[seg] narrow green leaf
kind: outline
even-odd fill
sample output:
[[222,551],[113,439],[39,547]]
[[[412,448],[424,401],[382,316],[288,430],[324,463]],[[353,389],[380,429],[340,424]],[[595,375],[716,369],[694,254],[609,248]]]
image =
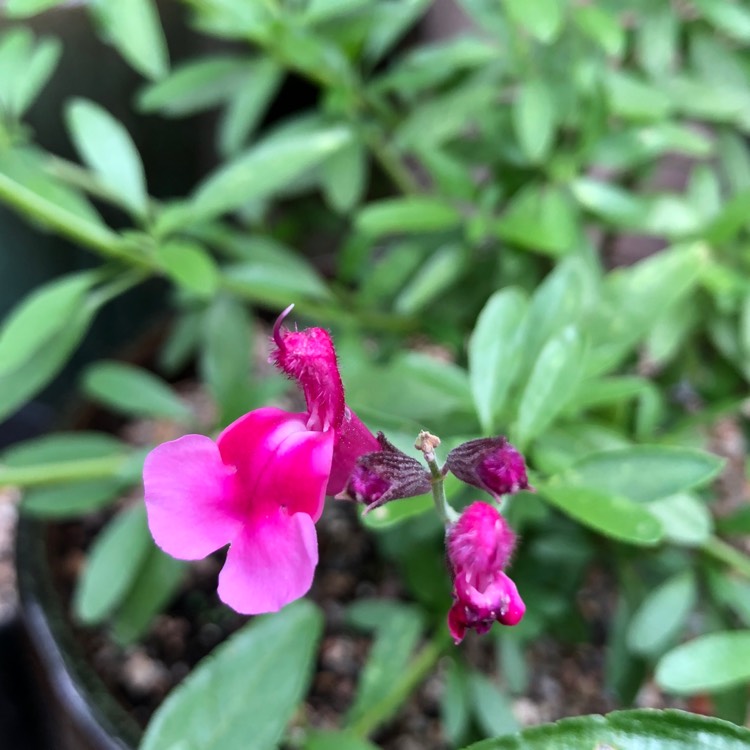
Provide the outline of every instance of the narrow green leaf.
[[378,747],[353,733],[345,731],[327,730],[314,730],[308,734],[302,750],[378,750]]
[[627,634],[627,643],[631,652],[649,657],[657,654],[667,646],[672,639],[676,637],[696,603],[697,589],[694,576],[691,570],[675,575],[650,592],[637,609],[630,623]]
[[414,275],[399,293],[394,301],[394,308],[397,312],[409,315],[419,312],[439,298],[445,291],[455,284],[464,269],[466,256],[463,246],[450,244],[440,248],[435,252],[419,267]]
[[739,684],[750,682],[750,630],[710,633],[696,638],[673,649],[662,657],[656,667],[655,678],[660,687],[675,694],[684,695],[723,690]]
[[593,750],[645,750],[745,750],[750,742],[750,731],[726,721],[671,709],[666,710],[640,709],[636,710],[611,712],[605,716],[597,715],[569,718],[556,722],[528,728],[513,737],[491,739],[473,744],[463,750],[581,750],[585,748]]
[[555,127],[555,104],[553,93],[542,79],[530,79],[522,83],[512,109],[513,122],[516,138],[525,154],[532,163],[540,163],[548,154],[553,139]]
[[139,503],[115,517],[96,538],[89,553],[82,575],[79,579],[73,598],[73,609],[76,616],[82,623],[91,624],[102,621],[121,601],[133,582],[151,546],[151,540],[146,522],[145,505]]
[[695,496],[689,493],[679,493],[671,496],[650,502],[647,509],[663,524],[666,540],[674,544],[690,547],[698,547],[707,541],[713,532],[713,518],[705,503]]
[[237,747],[246,750],[268,750],[275,747],[307,688],[322,627],[321,614],[311,602],[300,601],[273,615],[255,619],[235,634],[199,664],[160,706],[147,729],[139,750],[167,750],[183,738],[189,737],[192,746],[206,750]]
[[153,374],[137,366],[111,361],[102,361],[88,367],[83,377],[83,389],[88,396],[118,411],[128,414],[143,416],[165,417],[183,422],[190,421],[192,414],[190,410],[166,383]]
[[746,7],[736,3],[719,0],[696,0],[696,6],[701,14],[720,31],[735,40],[746,43],[750,41],[750,13]]
[[113,193],[119,196],[126,207],[141,218],[148,213],[148,197],[146,189],[144,169],[136,147],[126,129],[103,108],[88,100],[76,99],[66,108],[66,120],[72,139],[79,154],[89,167],[94,171]]
[[62,51],[62,43],[56,39],[44,39],[37,45],[28,61],[24,74],[16,79],[12,110],[16,117],[21,117],[32,104],[51,77],[59,61]]
[[269,197],[284,188],[288,187],[305,172],[323,161],[348,142],[351,136],[350,131],[343,127],[332,127],[311,132],[291,133],[266,139],[242,154],[209,177],[199,188],[191,203],[190,213],[206,219],[236,209],[250,201]]
[[151,0],[103,0],[92,5],[90,9],[102,27],[105,37],[112,43],[127,62],[136,70],[151,79],[159,79],[167,73],[169,62],[166,42],[155,2]]
[[473,710],[479,724],[487,735],[494,736],[508,735],[518,731],[519,725],[512,711],[511,702],[498,686],[482,673],[475,671],[469,675],[469,684]]
[[564,18],[564,7],[560,0],[506,0],[505,5],[506,11],[510,17],[536,39],[545,44],[553,42],[557,37],[562,29]]
[[69,326],[69,320],[73,313],[84,304],[89,290],[95,281],[94,276],[89,271],[64,276],[37,287],[27,296],[8,315],[0,328],[0,375],[7,373],[21,366],[63,330]]
[[578,332],[574,326],[568,326],[544,345],[527,381],[519,402],[515,427],[515,438],[523,447],[540,434],[550,425],[565,406],[574,393],[580,377],[580,363],[582,355],[582,344]]
[[503,413],[507,397],[520,363],[523,344],[522,334],[523,330],[522,324],[528,303],[525,295],[521,290],[509,288],[494,293],[481,311],[470,339],[468,350],[470,383],[477,413],[484,432],[492,434],[496,431],[497,421]]
[[414,233],[446,231],[457,227],[461,221],[461,215],[455,207],[443,199],[432,197],[410,196],[410,197],[387,199],[368,204],[357,216],[356,225],[359,230],[373,236],[397,233]]
[[0,463],[13,467],[29,466],[111,456],[126,452],[126,446],[119,440],[108,433],[82,432],[60,432],[18,443],[0,453]]
[[322,165],[321,176],[323,190],[327,200],[334,209],[342,213],[349,213],[361,200],[366,186],[367,170],[367,153],[362,144],[353,138],[351,142],[332,154]]
[[616,57],[621,56],[625,46],[625,30],[613,13],[595,5],[577,6],[573,9],[573,17],[580,30],[602,47],[607,54]]
[[470,717],[471,699],[466,671],[456,656],[450,659],[446,672],[443,692],[441,698],[441,714],[444,731],[452,746],[456,746],[464,737],[468,728]]
[[550,482],[538,488],[538,492],[543,498],[574,519],[598,532],[617,540],[636,545],[650,546],[658,543],[663,537],[662,525],[646,508],[628,499],[597,488],[567,485],[556,482]]
[[564,474],[565,484],[598,488],[602,491],[623,496],[640,503],[648,502],[673,495],[706,484],[718,474],[725,461],[718,456],[699,450],[672,446],[650,445],[640,445],[596,453],[582,459]]
[[176,594],[185,576],[186,563],[168,556],[155,546],[149,544],[149,550],[129,589],[126,597],[117,608],[112,621],[112,633],[115,640],[123,646],[134,643],[147,631],[153,619],[169,602]]
[[22,497],[21,510],[25,514],[48,519],[61,519],[72,518],[102,509],[121,496],[126,484],[118,478],[111,479],[99,479],[61,484],[52,484],[27,490]]
[[171,240],[156,249],[156,258],[160,266],[170,278],[180,286],[201,298],[211,298],[217,291],[221,280],[219,270],[212,256],[201,246],[196,243],[185,240]]

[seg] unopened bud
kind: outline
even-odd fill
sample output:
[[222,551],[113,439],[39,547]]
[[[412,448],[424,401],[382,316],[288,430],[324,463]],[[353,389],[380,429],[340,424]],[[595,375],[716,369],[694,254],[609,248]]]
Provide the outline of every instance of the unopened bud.
[[503,495],[517,492],[521,490],[531,489],[528,483],[525,461],[521,453],[503,437],[498,437],[477,439],[458,446],[449,453],[446,460],[446,466],[456,477],[465,482],[488,492],[498,499]]

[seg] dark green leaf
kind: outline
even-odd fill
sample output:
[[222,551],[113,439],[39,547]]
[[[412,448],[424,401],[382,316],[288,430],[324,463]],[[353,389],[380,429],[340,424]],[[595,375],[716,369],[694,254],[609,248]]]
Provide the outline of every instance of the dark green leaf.
[[275,747],[307,688],[322,627],[322,616],[311,602],[300,601],[273,615],[253,620],[203,660],[160,706],[147,728],[140,750],[167,750],[187,737],[190,750],[217,750],[237,747],[246,750],[268,750]]
[[717,632],[700,636],[675,648],[662,657],[656,668],[655,679],[662,688],[670,692],[683,695],[722,690],[743,683],[750,682],[750,630],[728,632]]
[[165,382],[150,372],[136,366],[112,361],[102,361],[88,367],[83,378],[83,389],[88,396],[120,412],[141,416],[163,417],[184,422],[190,421],[192,414],[190,410]]
[[614,539],[632,544],[650,546],[658,543],[663,537],[662,525],[646,508],[624,497],[612,494],[602,489],[578,486],[564,485],[558,482],[551,482],[538,488],[539,494],[563,512],[585,525]]
[[100,622],[121,602],[134,580],[151,547],[151,540],[146,522],[145,505],[139,503],[114,518],[97,536],[88,554],[87,561],[76,588],[73,600],[73,608],[76,616],[81,622],[89,624]]
[[74,517],[93,512],[107,506],[121,496],[126,484],[118,478],[111,479],[98,479],[60,484],[52,484],[27,490],[22,497],[21,510],[25,514],[52,519],[61,519]]
[[691,571],[677,574],[663,583],[648,594],[634,614],[629,626],[627,636],[628,647],[634,653],[647,656],[652,656],[662,651],[679,632],[696,603],[697,591],[695,579]]
[[486,740],[472,745],[463,750],[581,750],[585,749],[598,750],[645,750],[745,750],[750,742],[750,731],[725,721],[676,710],[641,709],[637,710],[612,712],[606,716],[596,715],[563,719],[557,722],[529,728],[512,737]]
[[362,738],[353,733],[345,731],[327,730],[314,730],[308,734],[302,750],[378,750],[377,746]]

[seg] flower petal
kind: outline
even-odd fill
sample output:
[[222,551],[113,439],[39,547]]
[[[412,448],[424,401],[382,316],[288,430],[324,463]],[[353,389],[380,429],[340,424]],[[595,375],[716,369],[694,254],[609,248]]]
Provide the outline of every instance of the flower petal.
[[303,431],[289,434],[277,448],[271,460],[259,476],[253,490],[253,517],[257,508],[285,508],[289,514],[304,513],[316,521],[322,513],[334,447],[334,432]]
[[217,445],[207,437],[199,435],[188,435],[160,445],[147,455],[144,466],[145,500],[150,531],[157,545],[174,557],[181,559],[200,559],[230,542],[242,525],[235,489],[234,470],[223,463]]
[[356,414],[347,407],[340,428],[336,430],[336,441],[334,447],[332,463],[326,494],[335,495],[344,490],[358,458],[366,454],[379,451],[381,447],[377,439],[360,420]]
[[258,614],[277,611],[287,604],[304,595],[310,588],[318,558],[317,539],[313,520],[305,513],[288,514],[285,510],[279,509],[260,523],[245,526],[230,547],[225,565],[219,576],[218,594],[223,602],[241,614]]

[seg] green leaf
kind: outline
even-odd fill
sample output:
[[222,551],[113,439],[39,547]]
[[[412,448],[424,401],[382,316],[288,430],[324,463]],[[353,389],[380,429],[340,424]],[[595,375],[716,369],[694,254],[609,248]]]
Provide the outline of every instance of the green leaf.
[[211,298],[218,289],[221,280],[219,270],[212,256],[201,246],[196,243],[185,240],[176,239],[159,246],[156,251],[156,259],[160,266],[170,278],[180,286],[201,298]]
[[192,417],[191,411],[166,383],[151,373],[137,366],[111,361],[102,361],[88,367],[83,377],[83,389],[88,396],[120,412],[140,416],[162,417],[188,423]]
[[687,493],[679,493],[675,495],[650,502],[647,509],[663,524],[666,540],[674,544],[691,547],[697,547],[706,542],[713,532],[713,518],[705,503],[694,495]]
[[645,656],[653,656],[663,650],[679,633],[697,600],[697,589],[694,576],[691,570],[675,575],[650,592],[637,609],[630,623],[627,634],[628,647],[633,653]]
[[149,545],[150,548],[131,585],[125,598],[117,609],[112,622],[112,633],[115,640],[122,646],[130,645],[139,639],[148,629],[153,619],[169,602],[176,594],[185,576],[186,562],[172,558],[153,545]]
[[114,194],[119,196],[126,207],[137,216],[144,217],[148,211],[148,197],[143,166],[136,147],[126,129],[103,108],[89,100],[76,99],[66,108],[66,121],[76,148],[82,159]]
[[574,326],[568,326],[544,345],[536,361],[520,398],[514,432],[519,445],[525,446],[534,438],[544,432],[562,410],[575,392],[580,376],[580,363],[583,351],[579,334]]
[[444,731],[452,746],[457,745],[464,737],[469,726],[471,701],[466,671],[457,657],[453,656],[449,661],[445,674],[445,680],[441,700],[441,716]]
[[10,18],[26,18],[40,13],[53,7],[63,4],[67,0],[7,0],[4,7],[4,13]]
[[481,311],[469,341],[468,352],[471,389],[478,417],[485,433],[494,434],[499,419],[503,413],[507,397],[519,365],[523,348],[523,322],[528,304],[524,292],[514,288],[509,288],[494,293]]
[[121,496],[126,484],[118,478],[111,479],[96,479],[37,487],[27,490],[22,497],[21,509],[24,514],[50,519],[62,519],[74,517],[93,512],[107,506]]
[[660,687],[672,693],[683,695],[724,690],[739,684],[750,682],[750,630],[728,632],[717,632],[704,635],[676,647],[661,658],[656,667],[655,678]]
[[[394,686],[394,678],[408,664],[422,632],[423,622],[416,608],[394,602],[382,600],[361,600],[348,607],[348,618],[360,627],[375,629],[375,638],[359,680],[356,696],[346,718],[347,726],[356,726],[358,720],[374,706],[387,700]],[[401,708],[398,702],[392,707],[393,713]]]
[[12,370],[0,372],[0,421],[10,415],[50,382],[62,368],[85,335],[93,318],[94,310],[92,306],[86,303],[74,311],[67,320],[65,326],[41,348],[37,350],[20,365]]
[[564,8],[560,0],[506,0],[505,5],[506,12],[514,21],[540,42],[547,44],[553,42],[557,37],[562,29]]
[[288,187],[299,177],[348,143],[352,133],[346,128],[339,126],[297,133],[288,133],[267,138],[222,167],[203,182],[192,199],[188,216],[197,215],[201,218],[209,218],[238,208],[250,201],[269,197],[281,190]]
[[169,62],[166,42],[155,3],[151,0],[129,0],[122,2],[115,0],[103,0],[92,5],[90,9],[101,26],[106,39],[115,46],[124,59],[136,70],[151,79],[159,79],[167,73]]
[[159,112],[165,116],[180,117],[215,107],[228,100],[236,93],[237,88],[244,80],[251,62],[248,58],[228,55],[214,55],[209,58],[191,61],[176,68],[165,78],[142,89],[137,98],[137,107],[144,112]]
[[511,703],[507,696],[499,689],[497,685],[482,673],[475,671],[469,675],[469,684],[473,710],[478,722],[485,734],[493,736],[507,735],[518,731],[519,725],[513,713]]
[[461,245],[451,244],[442,247],[432,254],[423,262],[409,281],[400,292],[394,301],[393,307],[398,312],[407,315],[418,313],[437,299],[448,289],[455,284],[464,269],[466,253]]
[[729,722],[672,709],[664,710],[640,709],[636,710],[611,712],[605,716],[597,715],[569,718],[556,722],[528,728],[513,737],[490,739],[471,745],[463,750],[581,750],[585,748],[593,750],[645,750],[744,750],[750,742],[750,731]]
[[59,61],[62,51],[62,45],[58,39],[45,39],[40,41],[27,61],[22,75],[17,76],[15,80],[14,93],[11,111],[16,117],[21,117],[32,104],[51,77]]
[[139,750],[167,750],[185,738],[189,738],[191,748],[206,750],[240,747],[244,750],[268,750],[275,747],[305,692],[310,678],[322,625],[322,615],[311,602],[301,601],[287,607],[280,613],[255,619],[245,626],[200,663],[158,708],[145,733]]
[[458,227],[461,221],[461,215],[453,205],[442,199],[436,197],[408,196],[410,197],[387,199],[370,203],[357,215],[356,225],[359,230],[373,236],[397,233],[416,233],[446,231]]
[[604,492],[627,497],[635,502],[644,503],[663,498],[706,484],[718,474],[724,464],[724,460],[716,455],[694,449],[670,446],[650,445],[639,445],[621,449],[594,453],[578,462],[561,477],[566,484],[597,488]]
[[560,510],[574,519],[598,532],[617,540],[632,544],[648,546],[657,544],[663,537],[662,525],[646,508],[625,497],[612,494],[602,489],[563,484],[558,481],[551,481],[537,488],[541,496]]
[[646,214],[647,208],[643,199],[637,197],[614,185],[588,177],[579,177],[570,184],[573,194],[582,206],[597,216],[617,226],[627,227],[642,223]]
[[325,196],[330,205],[338,212],[347,213],[360,203],[366,187],[367,173],[367,153],[362,144],[353,138],[351,142],[332,154],[322,165],[321,176],[322,185]]
[[720,31],[731,38],[741,42],[750,42],[750,13],[746,7],[736,3],[719,0],[696,0],[695,4],[702,15]]
[[543,161],[549,152],[555,129],[555,102],[553,93],[543,80],[532,78],[522,83],[512,109],[513,122],[516,138],[525,154],[532,163],[539,163]]
[[308,733],[304,744],[301,750],[378,750],[378,747],[353,733],[345,731],[329,730],[314,730]]
[[132,584],[151,547],[151,540],[146,521],[145,507],[141,502],[115,517],[97,536],[88,554],[87,561],[77,585],[73,599],[73,609],[76,617],[83,623],[90,624],[100,622],[120,603]]
[[0,463],[13,467],[29,466],[111,456],[126,452],[126,446],[118,439],[107,433],[80,431],[82,432],[60,432],[18,443],[0,453]]
[[661,120],[666,118],[671,109],[671,102],[664,92],[632,75],[613,70],[609,70],[606,76],[605,85],[609,99],[609,105],[613,114],[618,115],[628,120],[645,121]]
[[624,29],[612,12],[594,5],[573,7],[573,17],[580,30],[601,46],[607,54],[616,57],[620,57],[625,47],[625,33]]
[[74,312],[83,305],[95,279],[91,273],[85,272],[60,277],[38,287],[22,300],[8,315],[0,328],[0,375],[16,369],[29,359],[69,325],[69,319]]

